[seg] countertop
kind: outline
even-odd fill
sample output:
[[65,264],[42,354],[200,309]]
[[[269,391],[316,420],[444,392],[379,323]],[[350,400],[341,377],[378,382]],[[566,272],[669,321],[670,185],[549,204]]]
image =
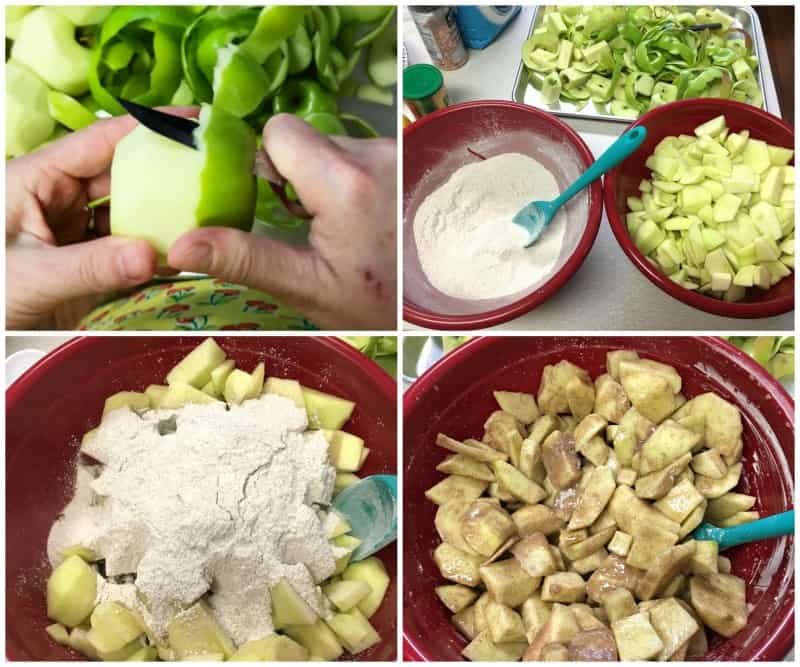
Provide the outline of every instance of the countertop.
[[[644,330],[729,332],[750,330],[790,331],[794,329],[794,312],[770,318],[748,320],[722,317],[702,312],[672,298],[650,283],[633,265],[618,245],[604,216],[595,244],[582,267],[556,295],[534,310],[510,322],[497,326],[493,330],[554,331],[593,330]],[[481,51],[471,51],[468,63],[459,70],[443,73],[451,103],[480,99],[511,99],[520,56],[521,45],[527,36],[534,7],[522,7],[521,12],[493,44]],[[580,133],[596,157],[600,155],[625,128],[621,123],[561,118]],[[404,9],[402,33],[409,64],[430,61],[409,12]],[[784,77],[783,96],[793,93],[793,84],[787,84]],[[783,66],[777,71],[793,73],[792,66]],[[415,329],[413,325],[404,322],[405,329]],[[770,48],[771,53],[784,53]]]

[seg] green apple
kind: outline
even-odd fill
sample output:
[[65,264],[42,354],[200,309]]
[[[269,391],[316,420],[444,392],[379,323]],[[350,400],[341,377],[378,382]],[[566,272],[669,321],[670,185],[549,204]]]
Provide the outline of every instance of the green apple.
[[12,158],[28,153],[48,139],[55,127],[55,123],[49,114],[47,85],[36,73],[26,66],[13,60],[6,63],[6,108],[5,112],[6,130],[6,154]]
[[75,38],[75,26],[69,19],[53,7],[42,6],[26,14],[22,20],[18,36],[12,48],[11,55],[13,59],[26,65],[39,75],[51,88],[72,95],[80,95],[88,90],[88,77],[91,61],[90,50],[80,45]]
[[139,126],[117,144],[111,170],[111,234],[147,240],[163,257],[167,255],[170,247],[180,236],[198,227],[209,226],[234,227],[249,231],[255,217],[256,181],[253,171],[256,147],[255,133],[245,122],[217,107],[203,105],[195,135],[197,149],[190,148]]

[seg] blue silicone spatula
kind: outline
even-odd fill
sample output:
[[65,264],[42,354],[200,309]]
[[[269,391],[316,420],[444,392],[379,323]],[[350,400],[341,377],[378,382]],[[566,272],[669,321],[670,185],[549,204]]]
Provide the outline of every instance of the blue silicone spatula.
[[397,529],[397,475],[372,475],[342,490],[333,500],[333,507],[341,514],[351,527],[350,535],[359,539],[361,543],[351,555],[351,561],[360,561],[375,553],[396,539]]
[[721,528],[704,522],[693,531],[692,537],[697,540],[716,541],[719,545],[719,549],[722,550],[745,543],[786,535],[794,533],[794,509],[785,512],[767,517],[751,522],[727,528]]
[[639,147],[647,136],[647,129],[642,126],[638,126],[625,132],[570,186],[558,197],[551,201],[534,201],[528,204],[515,215],[512,221],[527,230],[529,235],[525,248],[536,242],[560,209],[564,205],[579,192],[624,160]]

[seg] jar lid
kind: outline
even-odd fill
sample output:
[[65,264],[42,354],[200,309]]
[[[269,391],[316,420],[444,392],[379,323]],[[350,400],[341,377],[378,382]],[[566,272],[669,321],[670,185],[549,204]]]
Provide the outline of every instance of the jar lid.
[[420,100],[431,96],[437,92],[443,85],[443,77],[441,72],[435,67],[429,64],[416,64],[404,69],[403,76],[403,98],[411,100]]

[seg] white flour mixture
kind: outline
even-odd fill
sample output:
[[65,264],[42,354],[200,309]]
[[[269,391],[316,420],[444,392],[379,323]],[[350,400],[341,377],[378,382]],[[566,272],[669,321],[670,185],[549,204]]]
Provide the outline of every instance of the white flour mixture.
[[566,221],[563,213],[556,216],[545,232],[533,246],[526,249],[527,232],[510,221],[520,209],[533,200],[550,200],[559,195],[559,188],[553,175],[533,158],[518,153],[506,153],[462,167],[453,173],[448,181],[428,196],[419,207],[414,218],[413,227],[419,259],[424,273],[433,286],[449,296],[472,300],[498,298],[513,294],[532,286],[548,276],[558,261],[565,235]]
[[[327,441],[319,431],[305,433],[307,414],[287,398],[267,394],[226,410],[224,404],[188,405],[177,411],[146,412],[142,417],[126,408],[107,414],[87,450],[104,465],[96,478],[85,468],[79,468],[75,496],[51,531],[48,544],[49,559],[56,564],[62,549],[79,543],[94,550],[105,560],[107,576],[136,574],[135,585],[108,581],[98,591],[98,600],[114,600],[140,611],[156,636],[162,639],[173,616],[206,594],[218,620],[237,645],[272,633],[269,589],[283,576],[316,612],[326,615],[318,585],[335,570],[334,553],[323,525],[326,514],[320,507],[330,502],[336,473],[329,463]],[[168,431],[163,420],[175,414],[174,432],[158,433]]]

